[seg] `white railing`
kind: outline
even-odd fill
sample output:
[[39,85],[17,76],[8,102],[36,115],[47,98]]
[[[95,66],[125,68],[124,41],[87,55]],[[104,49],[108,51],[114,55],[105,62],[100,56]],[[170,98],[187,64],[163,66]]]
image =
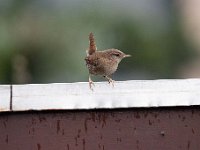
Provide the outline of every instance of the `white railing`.
[[116,108],[123,108],[146,107],[154,107],[183,106],[200,105],[200,79],[181,79],[177,80],[142,80],[120,81],[115,82],[114,88],[106,82],[99,82],[95,83],[94,92],[89,89],[88,83],[85,82],[69,83],[36,84],[14,85],[0,85],[0,111],[15,111],[38,110],[47,110],[51,109],[55,110],[64,109],[94,109],[107,108],[111,109]]

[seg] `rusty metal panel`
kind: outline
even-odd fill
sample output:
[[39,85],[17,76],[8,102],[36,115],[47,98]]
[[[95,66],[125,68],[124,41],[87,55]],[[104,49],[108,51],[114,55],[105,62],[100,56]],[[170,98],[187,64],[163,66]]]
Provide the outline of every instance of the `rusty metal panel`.
[[102,110],[62,111],[23,112],[13,113],[8,112],[0,114],[0,149],[3,150],[128,150],[132,149],[137,150],[185,150],[200,150],[200,111],[199,107],[173,107],[171,108],[150,108],[124,109]]

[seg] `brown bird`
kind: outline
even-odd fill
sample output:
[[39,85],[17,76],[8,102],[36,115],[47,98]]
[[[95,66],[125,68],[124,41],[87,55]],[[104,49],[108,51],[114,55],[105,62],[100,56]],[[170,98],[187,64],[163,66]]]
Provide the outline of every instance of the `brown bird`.
[[100,75],[104,77],[108,80],[109,84],[111,83],[113,87],[114,85],[114,80],[111,79],[110,75],[111,75],[117,70],[118,66],[118,65],[123,58],[130,57],[131,55],[124,54],[123,52],[117,49],[114,49],[114,48],[101,51],[97,51],[97,49],[94,38],[93,33],[90,33],[89,36],[89,48],[87,51],[87,55],[85,59],[87,68],[88,68],[89,72],[89,86],[91,90],[93,90],[92,85],[94,86],[94,84],[92,80],[91,79],[91,75]]

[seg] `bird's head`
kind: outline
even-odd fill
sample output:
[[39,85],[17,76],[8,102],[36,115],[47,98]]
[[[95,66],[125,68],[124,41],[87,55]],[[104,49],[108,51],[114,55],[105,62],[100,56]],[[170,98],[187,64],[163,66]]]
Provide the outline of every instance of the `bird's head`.
[[109,54],[110,58],[115,60],[119,63],[122,59],[127,57],[131,57],[131,55],[126,54],[121,51],[117,49],[109,49],[108,52],[108,56]]

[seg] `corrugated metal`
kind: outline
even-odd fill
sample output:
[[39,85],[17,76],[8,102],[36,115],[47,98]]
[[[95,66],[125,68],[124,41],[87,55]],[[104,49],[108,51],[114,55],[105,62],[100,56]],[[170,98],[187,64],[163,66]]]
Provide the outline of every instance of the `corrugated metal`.
[[171,108],[157,108],[135,109],[123,109],[101,110],[67,111],[53,111],[10,113],[0,113],[0,149],[5,150],[134,150],[194,150],[200,150],[200,111],[199,107],[173,107]]

